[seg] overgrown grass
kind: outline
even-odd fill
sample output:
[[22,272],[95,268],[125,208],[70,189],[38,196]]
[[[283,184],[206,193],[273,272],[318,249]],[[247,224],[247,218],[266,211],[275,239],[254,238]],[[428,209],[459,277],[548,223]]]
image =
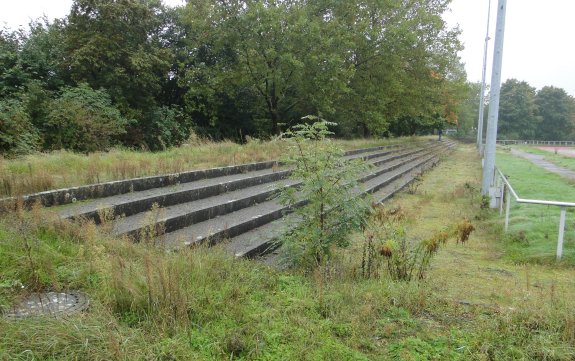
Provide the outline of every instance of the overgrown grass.
[[552,152],[539,149],[534,146],[516,146],[520,149],[527,152],[544,156],[546,160],[547,160],[555,164],[571,170],[575,171],[575,157],[570,157]]
[[[554,263],[555,259],[559,222],[560,208],[552,206],[521,204],[512,202],[510,217],[509,233],[506,242],[510,257],[517,261],[522,261]],[[514,156],[504,151],[500,151],[497,155],[497,164],[509,178],[512,185],[521,198],[549,200],[575,203],[574,183],[558,175],[548,172],[525,159]],[[568,264],[575,265],[575,209],[571,208],[567,210],[564,244],[563,262]]]
[[[20,195],[53,189],[145,176],[172,173],[214,167],[277,159],[285,153],[286,146],[283,141],[264,141],[253,140],[243,145],[229,141],[215,142],[204,140],[197,140],[183,146],[156,153],[123,149],[115,149],[108,152],[98,152],[87,155],[65,151],[57,151],[49,153],[40,153],[13,159],[3,159],[0,155],[0,197]],[[335,140],[337,144],[345,149],[363,148],[409,141],[408,137],[387,140],[373,139],[345,140]]]
[[254,261],[237,260],[217,248],[197,248],[175,253],[167,253],[150,245],[132,243],[111,237],[91,223],[75,224],[57,221],[39,209],[6,217],[0,221],[0,303],[5,306],[30,291],[80,289],[91,297],[91,308],[83,314],[62,319],[42,318],[11,320],[0,318],[0,359],[105,360],[228,360],[232,359],[259,360],[471,360],[528,359],[569,360],[575,358],[575,292],[571,269],[515,265],[502,256],[500,221],[479,208],[479,163],[473,146],[462,146],[432,172],[426,175],[416,193],[399,195],[388,207],[402,210],[405,217],[407,237],[423,239],[466,218],[470,218],[478,230],[465,245],[450,243],[440,250],[425,282],[400,282],[391,280],[383,274],[366,280],[361,274],[361,234],[354,236],[352,248],[337,252],[328,264],[311,273],[274,270]]

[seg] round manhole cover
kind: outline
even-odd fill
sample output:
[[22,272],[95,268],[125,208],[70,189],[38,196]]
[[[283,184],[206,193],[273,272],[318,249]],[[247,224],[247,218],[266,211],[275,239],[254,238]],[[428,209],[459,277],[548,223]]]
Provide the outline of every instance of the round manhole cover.
[[89,306],[89,301],[85,294],[75,291],[67,292],[50,292],[36,293],[32,294],[5,312],[6,317],[14,317],[16,318],[23,317],[47,315],[56,317],[66,315],[85,310]]

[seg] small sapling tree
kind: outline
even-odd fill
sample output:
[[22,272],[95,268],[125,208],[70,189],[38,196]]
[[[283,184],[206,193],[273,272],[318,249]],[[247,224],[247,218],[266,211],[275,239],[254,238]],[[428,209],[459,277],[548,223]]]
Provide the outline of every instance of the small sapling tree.
[[290,150],[282,161],[293,170],[291,178],[301,181],[300,187],[285,187],[279,191],[279,198],[281,203],[288,206],[294,211],[299,222],[298,227],[282,236],[285,257],[289,263],[306,267],[314,267],[329,259],[334,247],[344,247],[349,244],[348,235],[351,231],[358,230],[366,219],[371,203],[361,195],[357,178],[368,170],[368,164],[360,159],[351,160],[345,159],[343,151],[330,141],[329,126],[336,125],[314,116],[307,116],[302,119],[313,122],[296,125],[280,136],[288,142]]

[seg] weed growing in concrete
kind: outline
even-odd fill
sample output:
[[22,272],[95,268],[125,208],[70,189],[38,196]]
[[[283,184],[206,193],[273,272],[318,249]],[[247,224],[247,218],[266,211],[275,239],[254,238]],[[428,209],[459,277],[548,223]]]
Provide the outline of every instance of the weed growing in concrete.
[[[358,186],[357,175],[367,171],[368,167],[364,161],[360,160],[347,161],[344,157],[344,152],[327,138],[332,134],[327,128],[333,124],[309,115],[305,120],[312,120],[313,124],[302,124],[294,126],[281,137],[289,143],[291,152],[283,160],[287,166],[294,168],[290,178],[302,181],[300,188],[286,187],[280,190],[279,199],[281,203],[290,207],[302,221],[298,228],[283,237],[285,254],[290,263],[298,264],[308,267],[316,267],[330,257],[333,247],[344,247],[349,244],[348,235],[352,230],[358,230],[365,220],[370,204],[362,197],[356,196]],[[300,206],[305,199],[306,205]]]
[[436,232],[430,237],[422,240],[408,239],[405,229],[405,216],[400,208],[388,210],[378,205],[368,222],[364,234],[364,242],[361,267],[363,277],[368,278],[379,274],[378,270],[382,263],[384,272],[393,280],[408,281],[424,279],[429,268],[432,259],[438,251],[452,236],[456,236],[457,242],[465,243],[474,229],[473,225],[465,218],[453,232],[443,231]]

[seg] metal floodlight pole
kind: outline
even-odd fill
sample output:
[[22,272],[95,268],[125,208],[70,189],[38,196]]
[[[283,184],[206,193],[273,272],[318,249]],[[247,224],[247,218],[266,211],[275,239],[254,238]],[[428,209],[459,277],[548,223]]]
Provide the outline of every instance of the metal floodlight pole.
[[491,83],[488,122],[484,155],[485,163],[484,161],[482,188],[482,194],[485,195],[489,194],[489,190],[492,182],[495,170],[495,158],[497,134],[497,129],[499,106],[501,83],[501,75],[505,26],[506,4],[506,0],[498,0],[497,16],[497,20],[493,61]]
[[487,25],[485,41],[484,50],[482,75],[480,95],[479,111],[477,133],[477,147],[481,155],[483,151],[483,131],[485,100],[486,74],[487,66],[488,44],[490,39],[489,34],[490,26],[491,4],[491,0],[489,0],[488,8]]

